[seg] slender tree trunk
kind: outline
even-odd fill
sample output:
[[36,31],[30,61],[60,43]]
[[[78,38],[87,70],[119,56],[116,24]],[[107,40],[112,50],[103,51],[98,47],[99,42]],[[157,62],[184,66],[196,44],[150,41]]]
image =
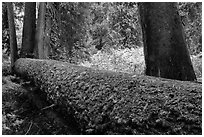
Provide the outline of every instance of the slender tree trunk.
[[36,21],[36,2],[25,2],[25,13],[24,17],[23,32],[22,44],[21,53],[21,57],[31,57],[29,56],[33,55],[34,48],[35,44],[35,37]]
[[14,21],[14,15],[12,2],[8,2],[6,3],[7,5],[8,17],[9,31],[10,41],[10,45],[11,55],[10,53],[11,59],[11,68],[10,66],[11,73],[13,73],[13,69],[15,61],[18,59],[17,46],[16,33]]
[[181,80],[186,81],[192,81],[196,80],[196,78],[190,58],[189,54],[184,37],[184,34],[179,14],[178,15],[177,3],[172,3],[168,2],[162,3],[156,3],[139,3],[139,7],[140,17],[143,35],[144,50],[146,67],[146,75],[161,77],[165,78]]
[[43,59],[45,58],[44,51],[44,37],[45,21],[45,17],[46,9],[45,2],[40,2],[39,5],[38,19],[37,26],[36,40],[36,44],[38,51],[38,58]]
[[50,41],[51,27],[51,21],[50,17],[48,17],[46,18],[46,22],[45,37],[45,42],[43,46],[44,46],[44,54],[45,58],[49,58],[50,50]]
[[[49,16],[46,17],[45,33],[45,39],[44,48],[44,52],[45,58],[49,58],[50,52],[50,42],[51,28],[51,17]],[[51,4],[53,3],[49,2],[46,4],[50,7],[48,8],[51,8]]]

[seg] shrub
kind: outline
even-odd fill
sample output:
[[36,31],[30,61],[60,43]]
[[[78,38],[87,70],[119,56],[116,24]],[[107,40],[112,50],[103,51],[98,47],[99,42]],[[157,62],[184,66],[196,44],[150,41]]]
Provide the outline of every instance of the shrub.
[[80,64],[80,65],[88,67],[92,67],[92,68],[108,70],[119,72],[131,73],[140,74],[144,74],[144,68],[145,64],[144,61],[143,48],[133,48],[129,49],[127,48],[125,49],[111,49],[111,52],[103,52],[99,51],[91,57],[91,61],[89,62],[84,62]]

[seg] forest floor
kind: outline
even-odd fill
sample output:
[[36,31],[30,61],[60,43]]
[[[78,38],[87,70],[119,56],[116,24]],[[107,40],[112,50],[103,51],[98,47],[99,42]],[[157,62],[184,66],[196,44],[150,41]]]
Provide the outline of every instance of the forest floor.
[[[8,75],[10,76],[3,76],[2,79],[2,134],[5,135],[57,135],[61,134],[59,135],[65,134],[63,135],[77,134],[68,127],[70,126],[63,123],[58,124],[60,123],[56,117],[57,113],[53,112],[52,106],[49,104],[44,105],[43,108],[38,108],[30,99],[26,93],[29,93],[28,89],[23,86],[22,87],[21,83],[12,82],[17,78],[14,76]],[[51,117],[47,116],[51,115]],[[49,110],[49,114],[48,113]]]
[[[62,122],[59,125],[59,120],[55,118],[51,117],[48,116],[47,112],[49,111],[49,112],[53,117],[53,114],[56,118],[58,116],[57,112],[53,111],[52,106],[51,104],[44,104],[43,109],[42,108],[38,108],[29,98],[27,94],[25,94],[29,92],[29,88],[27,88],[23,85],[27,82],[22,80],[15,76],[9,75],[9,72],[5,72],[7,71],[9,67],[9,63],[7,62],[3,62],[2,67],[3,72],[2,81],[2,134],[5,135],[61,135],[65,134],[67,135],[80,134],[80,132],[77,133],[76,131],[72,130],[73,128],[68,125],[67,124]],[[200,61],[193,61],[194,66],[195,67],[195,63],[197,65],[195,70],[194,68],[195,72],[200,77],[202,73],[202,61],[201,63],[202,58],[198,60]],[[197,73],[198,68],[198,66],[200,71],[198,72]],[[199,78],[199,81],[202,81],[202,79]],[[46,108],[48,111],[45,111]],[[49,109],[51,110],[50,112]]]

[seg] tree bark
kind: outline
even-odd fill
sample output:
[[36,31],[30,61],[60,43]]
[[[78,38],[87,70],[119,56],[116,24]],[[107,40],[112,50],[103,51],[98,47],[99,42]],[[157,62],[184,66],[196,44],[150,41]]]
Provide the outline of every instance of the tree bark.
[[[51,30],[51,17],[49,15],[46,17],[45,30],[45,35],[44,50],[44,54],[46,59],[48,59],[50,54],[50,44]],[[47,6],[49,6],[50,9],[52,6],[52,4],[53,3],[49,2],[48,1]]]
[[47,97],[52,104],[59,105],[64,111],[65,116],[72,115],[77,123],[83,134],[202,134],[202,85],[200,84],[186,81],[179,81],[161,78],[146,76],[137,76],[129,74],[98,70],[52,60],[23,59],[23,58],[16,61],[15,66],[16,75],[17,74],[34,82],[36,86],[46,93]]
[[38,52],[38,57],[39,59],[43,59],[45,58],[44,51],[44,39],[45,23],[45,19],[46,7],[45,2],[40,2],[39,5],[38,19],[37,26],[36,41],[36,45]]
[[25,2],[25,13],[24,17],[23,32],[22,44],[21,53],[21,57],[28,57],[33,56],[34,52],[35,41],[35,37],[36,21],[36,2]]
[[176,3],[164,2],[166,3],[139,3],[139,10],[142,29],[143,35],[143,39],[145,59],[146,67],[146,75],[153,76],[161,77],[170,79],[174,79],[186,81],[192,81],[196,80],[196,78],[190,58],[189,54],[184,37],[184,34],[181,22]]
[[10,45],[11,55],[10,53],[11,59],[11,68],[10,66],[11,73],[13,73],[13,69],[15,61],[18,59],[17,47],[16,32],[14,21],[14,17],[13,8],[12,2],[8,2],[6,3],[7,5],[8,17],[9,31],[10,41]]

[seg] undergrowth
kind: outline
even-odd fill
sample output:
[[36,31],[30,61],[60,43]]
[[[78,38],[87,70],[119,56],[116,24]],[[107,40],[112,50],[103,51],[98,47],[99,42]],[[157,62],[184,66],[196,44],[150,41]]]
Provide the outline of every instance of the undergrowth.
[[[119,72],[132,73],[142,75],[144,74],[145,66],[144,56],[143,49],[141,46],[140,48],[124,49],[117,50],[113,49],[110,50],[110,52],[105,52],[99,51],[95,54],[91,56],[91,61],[86,61],[80,64],[80,65],[93,68],[104,70],[109,70]],[[191,56],[191,60],[194,68],[195,73],[197,78],[201,78],[202,76],[202,53],[199,53],[201,54]]]
[[145,66],[144,59],[143,48],[139,48],[135,49],[133,48],[131,49],[123,49],[119,50],[111,49],[110,52],[105,52],[99,51],[91,57],[91,61],[89,62],[87,61],[80,64],[80,65],[88,67],[90,67],[103,70],[109,70],[119,72],[131,73],[138,74],[144,74],[144,70]]

